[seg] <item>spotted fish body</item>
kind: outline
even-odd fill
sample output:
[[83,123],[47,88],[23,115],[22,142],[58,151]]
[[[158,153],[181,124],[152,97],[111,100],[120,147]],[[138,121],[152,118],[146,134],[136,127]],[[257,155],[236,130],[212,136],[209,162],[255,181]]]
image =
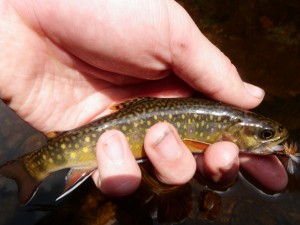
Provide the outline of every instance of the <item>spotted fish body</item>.
[[[97,166],[95,156],[96,143],[100,135],[107,130],[114,129],[120,130],[125,134],[134,155],[137,160],[147,158],[143,149],[143,141],[147,130],[156,123],[161,122],[169,122],[177,129],[180,136],[193,153],[198,153],[204,151],[207,146],[212,143],[223,140],[231,141],[238,145],[241,151],[256,154],[271,154],[278,151],[278,144],[283,141],[288,137],[288,131],[276,122],[272,120],[256,114],[216,102],[212,101],[194,98],[171,99],[149,98],[138,98],[111,107],[114,113],[110,114],[82,127],[62,133],[56,137],[49,140],[45,146],[8,163],[0,167],[0,174],[15,179],[19,186],[19,198],[22,203],[29,201],[38,185],[51,173],[66,168],[71,168],[67,178],[66,191],[82,181],[92,173]],[[20,180],[19,176],[28,177]]]

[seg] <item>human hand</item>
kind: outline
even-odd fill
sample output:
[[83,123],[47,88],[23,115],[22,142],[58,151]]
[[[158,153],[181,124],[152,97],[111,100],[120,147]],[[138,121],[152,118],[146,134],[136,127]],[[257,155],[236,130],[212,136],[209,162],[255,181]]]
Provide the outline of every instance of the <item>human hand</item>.
[[[176,3],[172,1],[146,0],[137,2],[125,1],[73,1],[71,5],[66,1],[48,1],[44,4],[40,1],[5,1],[0,2],[0,43],[1,47],[0,58],[0,97],[25,120],[40,131],[47,132],[53,130],[68,130],[79,126],[108,113],[107,109],[112,103],[138,96],[165,96],[180,97],[189,96],[192,92],[190,86],[212,98],[248,109],[260,104],[264,94],[262,90],[242,81],[235,68],[225,56],[203,36],[186,12]],[[164,156],[172,154],[173,149],[177,149],[180,154],[169,162],[161,163],[163,158],[153,147],[157,139],[156,135],[170,128],[169,124],[159,124],[152,127],[148,132],[145,139],[145,149],[157,172],[158,176],[163,182],[171,184],[180,184],[189,180],[194,173],[196,166],[206,176],[217,182],[228,182],[236,178],[240,162],[267,188],[275,191],[284,188],[287,182],[287,176],[282,166],[272,155],[266,164],[259,164],[254,171],[252,166],[262,159],[252,160],[239,160],[237,147],[231,143],[222,142],[211,145],[203,156],[196,159],[197,165],[192,155],[179,139],[176,131],[171,132],[161,144],[168,147],[159,147]],[[102,191],[109,194],[124,195],[136,189],[140,180],[140,171],[122,134],[117,131],[109,131],[102,135],[97,146],[97,159],[99,169],[93,175],[94,181]],[[101,150],[104,146],[113,149],[113,154],[126,156],[120,165],[112,164],[105,156]],[[118,138],[113,147],[105,142],[113,136]],[[175,71],[177,77],[169,72]],[[261,177],[262,169],[266,174]],[[178,77],[187,83],[182,82]]]

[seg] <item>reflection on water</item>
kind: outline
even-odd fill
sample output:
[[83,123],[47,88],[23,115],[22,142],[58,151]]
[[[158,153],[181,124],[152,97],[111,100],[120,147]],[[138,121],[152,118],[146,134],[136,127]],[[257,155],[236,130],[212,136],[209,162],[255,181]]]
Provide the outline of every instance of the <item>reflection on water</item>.
[[[215,191],[208,186],[204,186],[202,178],[198,175],[189,183],[173,191],[159,193],[145,184],[133,195],[118,199],[110,199],[102,196],[89,180],[59,203],[53,201],[60,192],[63,184],[63,174],[52,176],[40,189],[39,193],[31,204],[25,207],[18,207],[16,184],[6,179],[0,178],[0,225],[27,224],[57,225],[62,224],[158,224],[172,223],[189,224],[253,224],[255,217],[255,224],[300,224],[299,210],[300,206],[300,165],[298,169],[295,175],[289,177],[289,184],[287,190],[282,193],[274,195],[266,195],[258,189],[241,175],[235,184],[226,190]],[[282,123],[290,130],[293,140],[300,143],[300,80],[299,76],[300,40],[300,17],[297,13],[300,8],[299,2],[293,0],[283,1],[239,1],[227,0],[220,4],[216,1],[200,0],[179,1],[186,7],[205,34],[229,56],[237,67],[245,80],[263,87],[268,93],[262,105],[255,110]],[[18,118],[0,102],[0,164],[17,156],[43,145],[45,138]]]

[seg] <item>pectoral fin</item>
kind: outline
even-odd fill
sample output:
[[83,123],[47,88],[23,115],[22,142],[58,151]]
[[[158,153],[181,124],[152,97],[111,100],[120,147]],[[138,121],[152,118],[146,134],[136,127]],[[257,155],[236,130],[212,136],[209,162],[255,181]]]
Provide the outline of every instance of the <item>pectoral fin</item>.
[[65,187],[63,192],[56,200],[56,201],[64,197],[70,193],[80,185],[88,178],[90,177],[93,172],[94,172],[95,168],[75,168],[71,169],[66,177],[66,182]]
[[201,153],[206,150],[206,148],[211,144],[204,142],[203,142],[187,139],[183,139],[183,141],[188,148],[189,148],[192,153]]
[[231,142],[236,143],[237,140],[232,134],[225,132],[222,134],[222,139],[220,140],[224,141],[228,141]]

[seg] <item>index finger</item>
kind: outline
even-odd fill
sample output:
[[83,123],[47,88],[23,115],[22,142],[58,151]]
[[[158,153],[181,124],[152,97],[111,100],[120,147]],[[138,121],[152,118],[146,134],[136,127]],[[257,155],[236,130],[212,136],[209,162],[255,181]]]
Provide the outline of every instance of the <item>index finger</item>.
[[196,89],[212,98],[244,108],[252,108],[258,105],[262,100],[264,96],[264,91],[256,86],[243,82],[240,77],[235,67],[226,56],[203,35],[189,16],[186,11],[182,9],[179,5],[172,4],[172,15],[170,15],[170,45],[172,56],[172,68],[178,76]]

